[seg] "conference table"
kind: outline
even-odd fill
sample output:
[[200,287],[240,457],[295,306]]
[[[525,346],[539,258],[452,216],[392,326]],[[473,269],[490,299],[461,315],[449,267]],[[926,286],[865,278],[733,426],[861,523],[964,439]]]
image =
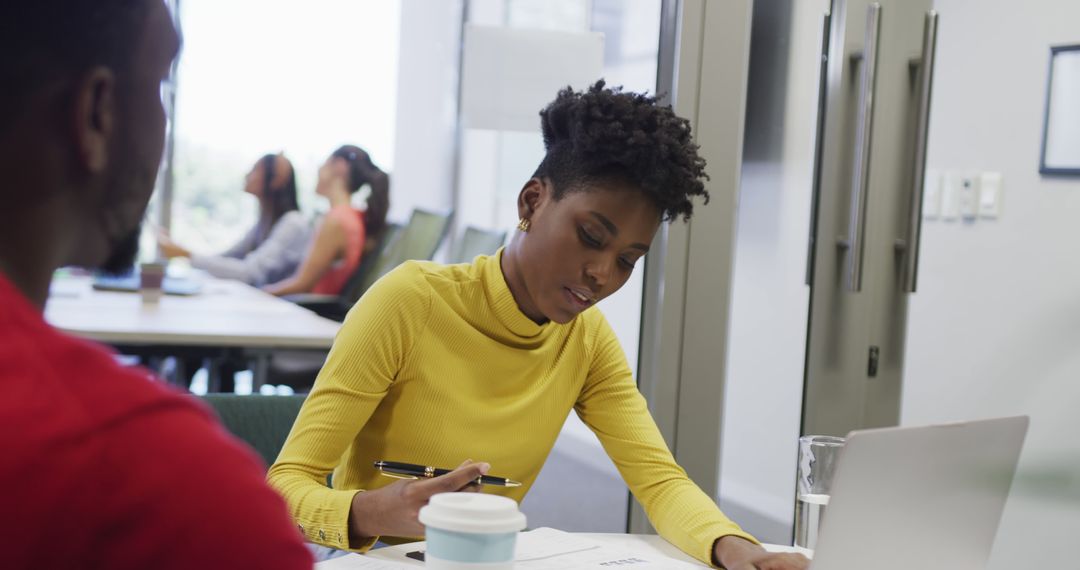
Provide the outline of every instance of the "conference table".
[[67,333],[113,346],[121,353],[143,357],[186,356],[202,358],[242,358],[253,362],[253,392],[267,380],[270,362],[275,352],[282,350],[324,352],[330,348],[340,324],[241,282],[200,275],[201,292],[185,296],[165,295],[155,303],[144,303],[140,294],[132,292],[95,290],[91,276],[62,273],[53,280],[45,310],[45,318],[50,324]]
[[[604,562],[579,562],[572,558],[564,559],[552,558],[547,561],[518,562],[516,566],[523,570],[556,568],[624,568],[631,570],[635,568],[672,570],[676,569],[709,568],[657,535],[606,533],[564,533],[575,539],[581,539],[594,544],[608,552],[624,554],[623,559]],[[424,567],[424,563],[407,557],[406,553],[424,549],[424,543],[420,542],[375,549],[364,555],[351,554],[317,563],[316,570],[391,570]],[[808,551],[789,546],[765,544],[765,548],[772,552],[800,552],[810,555]],[[541,533],[554,529],[539,529]]]

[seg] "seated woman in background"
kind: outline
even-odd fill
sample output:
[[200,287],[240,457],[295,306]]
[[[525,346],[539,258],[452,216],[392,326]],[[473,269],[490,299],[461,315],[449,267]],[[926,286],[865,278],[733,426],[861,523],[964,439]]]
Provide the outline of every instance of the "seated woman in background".
[[259,217],[255,226],[235,245],[219,255],[201,255],[191,253],[188,249],[173,242],[169,235],[163,232],[158,236],[160,252],[167,258],[189,257],[193,267],[204,270],[217,277],[239,280],[255,286],[261,286],[278,281],[294,273],[302,260],[311,236],[311,224],[298,209],[295,175],[291,162],[281,154],[269,154],[262,156],[246,176],[244,191],[259,200]]
[[[329,200],[331,208],[319,225],[301,264],[290,277],[263,287],[266,291],[279,296],[300,293],[338,294],[350,276],[355,272],[365,250],[366,237],[381,236],[389,204],[389,176],[376,166],[365,151],[353,145],[344,145],[335,151],[320,169],[316,192]],[[351,205],[351,196],[365,184],[371,188],[364,211],[355,210]]]

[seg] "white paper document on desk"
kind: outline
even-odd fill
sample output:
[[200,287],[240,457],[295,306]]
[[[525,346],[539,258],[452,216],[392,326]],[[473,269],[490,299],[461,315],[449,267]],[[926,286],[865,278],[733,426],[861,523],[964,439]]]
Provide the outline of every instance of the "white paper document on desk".
[[519,534],[518,544],[515,555],[516,568],[532,570],[580,570],[623,568],[638,570],[653,570],[691,568],[699,567],[694,565],[653,553],[641,553],[603,546],[594,541],[561,531],[549,528],[541,528]]
[[[549,528],[541,528],[519,534],[515,554],[515,568],[522,570],[609,570],[613,569],[652,570],[673,570],[699,568],[703,566],[676,560],[654,552],[639,552],[604,546],[592,540]],[[371,551],[366,556],[350,555],[319,563],[316,567],[320,570],[350,570],[354,569],[389,570],[423,567],[422,563],[406,558],[405,553],[425,549],[425,543],[413,543]]]

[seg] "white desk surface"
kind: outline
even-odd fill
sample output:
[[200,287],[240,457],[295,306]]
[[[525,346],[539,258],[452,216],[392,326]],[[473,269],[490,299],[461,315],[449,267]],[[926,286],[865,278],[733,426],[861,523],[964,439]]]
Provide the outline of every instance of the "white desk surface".
[[202,278],[202,292],[192,296],[164,296],[156,304],[144,304],[139,293],[93,290],[90,277],[66,276],[54,280],[45,309],[45,320],[59,329],[74,335],[109,344],[242,347],[257,348],[329,349],[340,324],[238,281],[216,279],[209,276]]
[[[582,533],[578,535],[599,543],[603,546],[644,555],[652,554],[697,565],[703,568],[709,568],[657,535],[603,533]],[[392,561],[396,563],[420,568],[424,567],[424,563],[406,557],[405,554],[423,548],[423,543],[411,543],[371,550],[364,556],[379,560]],[[771,552],[797,552],[792,546],[768,545],[764,547]],[[316,569],[334,565],[327,564],[333,560],[315,564]],[[355,553],[346,556],[360,556]]]

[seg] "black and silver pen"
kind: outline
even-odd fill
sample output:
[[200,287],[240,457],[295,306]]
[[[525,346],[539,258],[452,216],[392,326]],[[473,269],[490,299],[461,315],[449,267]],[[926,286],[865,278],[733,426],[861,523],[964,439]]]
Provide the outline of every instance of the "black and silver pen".
[[[375,461],[374,466],[383,475],[401,478],[433,478],[450,473],[454,470],[399,462],[387,461]],[[506,478],[484,475],[477,479],[478,484],[511,487],[521,486],[522,483]]]

